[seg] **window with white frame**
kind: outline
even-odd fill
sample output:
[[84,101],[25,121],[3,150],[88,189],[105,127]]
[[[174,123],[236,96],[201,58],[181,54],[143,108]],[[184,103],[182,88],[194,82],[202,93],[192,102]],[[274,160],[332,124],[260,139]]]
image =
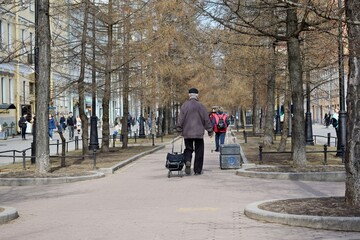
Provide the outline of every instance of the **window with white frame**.
[[8,23],[8,37],[7,41],[8,39],[7,46],[9,51],[12,47],[12,28],[10,23]]
[[25,54],[26,52],[26,41],[25,43],[26,39],[26,30],[24,29],[21,30],[22,44],[22,53]]
[[14,96],[13,87],[13,83],[12,79],[9,79],[9,104],[12,103],[14,103]]
[[34,1],[33,0],[29,0],[29,7],[30,11],[34,11]]
[[3,42],[4,38],[4,33],[3,22],[4,21],[0,20],[0,49],[4,48],[3,47],[3,46],[4,40]]
[[6,91],[5,80],[3,76],[1,79],[1,97],[2,103],[6,103]]

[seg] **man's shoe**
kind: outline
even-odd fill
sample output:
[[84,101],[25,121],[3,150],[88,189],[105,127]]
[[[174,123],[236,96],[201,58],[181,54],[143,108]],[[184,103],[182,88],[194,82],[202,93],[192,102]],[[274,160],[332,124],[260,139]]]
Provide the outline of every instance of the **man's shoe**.
[[185,172],[187,175],[190,175],[191,171],[191,162],[189,161],[187,161],[185,165],[186,165]]

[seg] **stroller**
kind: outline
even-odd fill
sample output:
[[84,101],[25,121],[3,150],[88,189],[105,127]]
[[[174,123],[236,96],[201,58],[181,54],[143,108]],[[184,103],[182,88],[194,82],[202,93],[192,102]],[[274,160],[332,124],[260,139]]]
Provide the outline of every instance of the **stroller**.
[[183,141],[181,139],[181,147],[180,152],[174,152],[174,140],[173,138],[172,145],[172,152],[167,154],[165,167],[169,170],[168,173],[168,177],[169,179],[172,175],[172,171],[176,171],[178,172],[178,176],[182,177],[183,176],[183,172],[182,170],[184,166],[185,162],[184,155],[182,152],[182,143]]

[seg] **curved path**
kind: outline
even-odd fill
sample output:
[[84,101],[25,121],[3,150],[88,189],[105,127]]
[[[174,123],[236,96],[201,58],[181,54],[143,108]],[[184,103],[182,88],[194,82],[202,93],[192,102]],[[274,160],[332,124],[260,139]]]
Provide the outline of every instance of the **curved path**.
[[178,240],[188,239],[195,240],[224,239],[228,240],[249,239],[303,239],[357,239],[360,233],[322,230],[268,223],[251,219],[244,215],[244,208],[251,203],[270,199],[331,196],[340,196],[344,194],[344,182],[311,182],[248,178],[235,175],[236,170],[220,170],[218,152],[212,152],[213,140],[206,137],[204,174],[179,177],[167,178],[167,171],[164,166],[167,152],[171,151],[171,145],[152,154],[145,156],[104,178],[73,183],[36,186],[0,187],[0,205],[12,206],[18,210],[20,217],[7,224],[0,225],[1,240],[35,239],[39,240],[88,239],[163,240],[167,239]]

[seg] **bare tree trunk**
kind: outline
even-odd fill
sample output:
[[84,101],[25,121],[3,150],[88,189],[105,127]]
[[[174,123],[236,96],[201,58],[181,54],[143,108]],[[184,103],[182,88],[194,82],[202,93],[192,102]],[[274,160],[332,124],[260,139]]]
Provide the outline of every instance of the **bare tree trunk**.
[[294,112],[292,128],[292,159],[295,167],[306,165],[305,133],[304,130],[305,126],[304,113],[304,105],[302,70],[302,65],[298,32],[297,25],[298,22],[296,10],[297,9],[289,7],[287,11],[287,35],[289,36],[289,40],[287,41],[288,55],[288,60],[290,81],[292,92],[293,110]]
[[253,132],[255,133],[259,133],[261,132],[260,121],[261,119],[260,110],[259,95],[257,90],[258,88],[258,82],[255,78],[255,81],[253,81],[253,116],[252,114]]
[[[102,100],[103,114],[102,120],[103,124],[102,131],[102,135],[101,152],[109,152],[110,137],[109,114],[109,105],[111,93],[110,89],[111,87],[111,75],[112,55],[113,33],[113,24],[109,22],[108,21],[107,31],[107,35],[108,39],[107,44],[106,61],[105,66],[105,74],[104,95]],[[112,12],[113,14],[112,7],[112,0],[110,0],[108,4],[108,13],[111,17]]]
[[360,21],[360,16],[359,12],[360,6],[360,2],[355,0],[349,0],[345,2],[346,6],[346,15],[349,20],[348,26],[349,46],[349,70],[348,85],[347,108],[347,116],[346,133],[347,139],[345,159],[346,177],[346,183],[345,200],[347,204],[360,206],[360,152],[359,154],[360,144],[359,132],[360,126],[360,113],[359,109],[360,95],[360,65],[358,48],[360,43],[360,25],[353,23]]
[[89,137],[88,130],[88,119],[85,113],[85,86],[84,82],[85,74],[86,49],[87,38],[87,34],[88,28],[87,30],[88,22],[88,13],[89,9],[88,4],[89,4],[88,0],[84,0],[84,25],[82,30],[80,60],[80,73],[78,81],[79,109],[79,113],[81,121],[82,133],[82,144],[83,148],[82,149],[83,155],[86,155],[89,151],[87,145],[88,147],[88,141]]
[[50,169],[49,146],[48,124],[49,110],[50,86],[51,51],[50,46],[51,35],[50,31],[49,10],[49,0],[38,0],[38,26],[36,34],[38,34],[39,43],[38,56],[38,78],[36,84],[36,110],[37,108],[36,117],[36,174],[42,174],[47,173]]
[[265,121],[263,144],[265,146],[269,146],[273,144],[274,130],[274,112],[275,106],[274,108],[275,100],[275,88],[276,78],[275,80],[276,72],[276,60],[275,49],[275,45],[273,45],[272,54],[272,63],[270,72],[268,77],[267,86],[267,103]]

